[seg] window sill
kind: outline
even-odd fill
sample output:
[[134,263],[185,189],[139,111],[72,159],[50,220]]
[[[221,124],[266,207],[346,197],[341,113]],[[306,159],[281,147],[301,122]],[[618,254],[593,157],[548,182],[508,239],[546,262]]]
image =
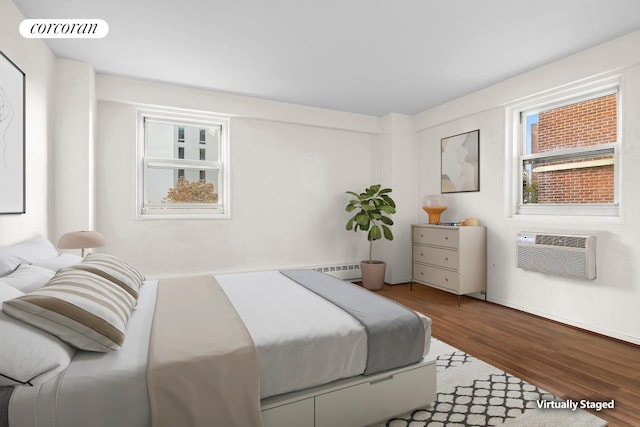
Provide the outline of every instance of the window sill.
[[527,205],[519,205],[514,215],[519,216],[538,216],[543,215],[557,217],[593,217],[616,218],[620,217],[620,209],[618,204],[595,205],[575,204],[547,205],[527,204]]
[[139,212],[136,217],[137,220],[214,220],[223,220],[232,218],[228,212],[201,212],[164,212],[142,213]]

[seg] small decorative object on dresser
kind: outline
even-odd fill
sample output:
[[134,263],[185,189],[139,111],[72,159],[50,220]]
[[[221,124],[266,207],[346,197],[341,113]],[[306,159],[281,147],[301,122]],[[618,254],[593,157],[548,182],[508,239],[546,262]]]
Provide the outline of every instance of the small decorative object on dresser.
[[413,262],[413,268],[412,281],[460,295],[478,292],[486,292],[486,228],[482,226],[468,226],[464,227],[423,224],[416,224],[412,226]]

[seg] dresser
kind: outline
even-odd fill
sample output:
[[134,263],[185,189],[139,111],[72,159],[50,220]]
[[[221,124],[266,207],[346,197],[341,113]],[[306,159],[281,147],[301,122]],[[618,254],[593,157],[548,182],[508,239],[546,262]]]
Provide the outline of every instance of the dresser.
[[424,224],[412,224],[413,266],[412,281],[459,295],[486,291],[486,230],[485,226],[448,226]]

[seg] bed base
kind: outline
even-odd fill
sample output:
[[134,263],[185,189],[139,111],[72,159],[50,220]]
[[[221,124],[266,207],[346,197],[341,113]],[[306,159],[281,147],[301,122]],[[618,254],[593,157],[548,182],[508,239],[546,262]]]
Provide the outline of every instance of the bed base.
[[261,403],[264,427],[324,427],[347,426],[365,426],[384,421],[395,416],[404,414],[421,407],[430,406],[436,398],[436,361],[424,359],[416,364],[368,376],[360,376],[336,381],[326,385],[264,399]]

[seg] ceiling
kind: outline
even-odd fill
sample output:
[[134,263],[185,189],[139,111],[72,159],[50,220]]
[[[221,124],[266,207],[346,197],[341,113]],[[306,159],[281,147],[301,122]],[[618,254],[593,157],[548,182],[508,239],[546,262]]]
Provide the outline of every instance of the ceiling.
[[102,18],[109,23],[109,34],[103,39],[49,39],[44,41],[57,56],[90,63],[98,73],[139,78],[330,109],[380,116],[390,113],[414,114],[569,55],[640,29],[640,0],[628,0],[267,0],[13,0],[26,18]]

